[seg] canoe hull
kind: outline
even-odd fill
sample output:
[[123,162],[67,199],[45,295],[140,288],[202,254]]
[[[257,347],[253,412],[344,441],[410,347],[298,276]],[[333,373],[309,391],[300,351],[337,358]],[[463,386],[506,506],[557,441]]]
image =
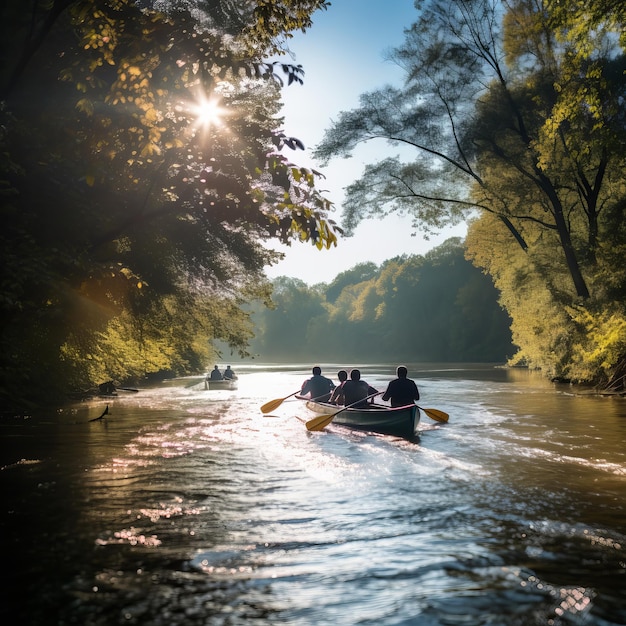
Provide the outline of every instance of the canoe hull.
[[237,389],[237,381],[232,379],[213,380],[209,380],[206,381],[209,390],[233,390]]
[[[382,407],[378,405],[371,408],[349,408],[337,414],[332,423],[356,429],[400,437],[411,440],[417,436],[417,427],[420,420],[420,412],[416,405],[395,408],[387,407]],[[307,401],[307,409],[319,414],[332,414],[340,410],[341,406],[311,401]]]

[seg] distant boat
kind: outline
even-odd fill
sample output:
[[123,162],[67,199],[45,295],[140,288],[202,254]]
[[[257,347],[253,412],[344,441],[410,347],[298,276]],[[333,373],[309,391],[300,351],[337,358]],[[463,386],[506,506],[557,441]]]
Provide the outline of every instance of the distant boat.
[[[420,420],[420,411],[416,405],[409,405],[401,407],[390,407],[383,405],[369,404],[367,408],[348,408],[342,411],[333,419],[333,423],[356,429],[400,437],[407,439],[414,439],[417,435],[417,427]],[[308,400],[306,404],[308,409],[318,414],[333,414],[341,410],[342,406]]]

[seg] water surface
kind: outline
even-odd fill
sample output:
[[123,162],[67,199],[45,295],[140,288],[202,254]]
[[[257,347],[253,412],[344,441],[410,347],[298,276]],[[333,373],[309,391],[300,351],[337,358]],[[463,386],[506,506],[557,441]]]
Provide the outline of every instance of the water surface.
[[[207,391],[199,378],[179,379],[112,399],[96,399],[49,414],[1,422],[4,573],[3,624],[86,625],[374,624],[436,626],[626,625],[626,451],[626,400],[577,395],[568,386],[554,386],[533,373],[489,367],[413,365],[409,368],[422,393],[421,405],[449,412],[449,424],[439,424],[422,414],[419,439],[414,442],[356,432],[334,425],[319,433],[309,433],[301,422],[312,417],[300,400],[288,399],[269,417],[259,411],[261,404],[296,391],[310,371],[310,366],[241,366],[238,391]],[[382,390],[393,373],[394,365],[362,366],[363,379]],[[323,373],[334,377],[339,364],[324,365]],[[90,422],[109,404],[109,416]]]

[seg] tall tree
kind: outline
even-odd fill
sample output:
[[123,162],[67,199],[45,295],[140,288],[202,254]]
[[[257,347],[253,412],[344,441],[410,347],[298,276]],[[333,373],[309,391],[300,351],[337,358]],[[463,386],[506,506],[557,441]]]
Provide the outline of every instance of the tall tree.
[[623,76],[617,69],[625,64],[608,35],[597,40],[596,51],[603,60],[595,88],[599,104],[593,115],[582,106],[565,118],[551,117],[565,76],[580,84],[587,79],[580,71],[582,60],[572,54],[571,45],[557,40],[542,0],[517,0],[505,3],[492,0],[433,0],[419,4],[422,10],[416,23],[407,31],[405,44],[393,52],[393,58],[407,70],[404,89],[385,88],[361,97],[361,108],[340,114],[315,152],[324,162],[334,156],[349,155],[359,142],[382,139],[415,151],[414,161],[405,164],[395,157],[367,167],[362,178],[348,187],[347,220],[352,227],[361,219],[395,210],[413,214],[416,226],[428,230],[459,221],[479,211],[493,213],[523,250],[537,244],[543,233],[558,246],[573,288],[571,297],[588,298],[590,293],[585,267],[593,263],[599,235],[598,217],[608,204],[623,201],[612,196],[613,183],[624,164],[624,155],[619,146],[623,138]]
[[[198,3],[193,17],[190,5],[123,0],[35,2],[28,4],[13,2],[4,4],[2,28],[7,36],[0,47],[2,108],[2,215],[5,226],[2,236],[2,371],[7,393],[21,382],[46,381],[43,371],[59,371],[63,362],[81,380],[96,374],[84,365],[110,362],[104,351],[133,336],[139,353],[156,355],[144,361],[144,370],[194,368],[202,359],[196,342],[184,338],[203,334],[206,353],[209,338],[220,337],[243,351],[252,331],[240,304],[254,297],[266,299],[269,292],[261,270],[279,256],[263,244],[271,239],[309,241],[321,248],[336,243],[335,228],[327,216],[331,204],[315,188],[317,173],[293,164],[282,151],[303,146],[281,129],[280,89],[283,84],[302,80],[303,68],[265,61],[265,55],[275,54],[292,29],[309,27],[311,11],[328,5],[322,0],[282,0],[270,3]],[[136,375],[140,368],[126,368],[125,375]]]

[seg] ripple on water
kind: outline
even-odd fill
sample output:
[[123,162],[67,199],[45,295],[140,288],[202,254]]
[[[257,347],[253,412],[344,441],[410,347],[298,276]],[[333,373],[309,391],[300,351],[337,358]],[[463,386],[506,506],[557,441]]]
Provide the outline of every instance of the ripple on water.
[[10,623],[45,623],[51,614],[57,624],[101,626],[128,624],[180,626],[289,624],[463,626],[603,626],[626,624],[622,594],[626,560],[624,533],[624,452],[620,443],[621,422],[602,405],[603,420],[592,420],[594,402],[558,397],[524,380],[513,389],[500,374],[483,381],[455,371],[453,385],[444,370],[420,373],[424,403],[451,413],[448,425],[422,423],[419,441],[412,443],[332,426],[322,433],[309,433],[301,422],[307,417],[301,402],[285,401],[272,417],[263,417],[258,407],[297,388],[306,369],[266,373],[248,386],[243,375],[237,394],[205,392],[195,384],[179,389],[174,384],[116,400],[105,420],[89,424],[88,419],[103,412],[101,403],[73,416],[64,429],[46,422],[39,445],[25,449],[17,458],[42,459],[35,464],[8,462],[0,475],[13,490],[3,492],[7,510],[13,511],[5,533],[16,538],[19,553],[8,597],[28,597]]

